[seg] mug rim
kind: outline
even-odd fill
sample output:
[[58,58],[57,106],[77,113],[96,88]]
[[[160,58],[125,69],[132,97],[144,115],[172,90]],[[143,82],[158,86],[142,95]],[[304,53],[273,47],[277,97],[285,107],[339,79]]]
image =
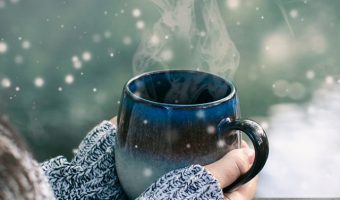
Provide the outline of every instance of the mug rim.
[[[220,76],[207,72],[199,71],[195,70],[177,69],[168,69],[164,70],[159,70],[147,72],[141,74],[133,77],[129,80],[127,82],[124,87],[127,94],[132,98],[137,101],[150,104],[156,106],[164,107],[177,108],[183,108],[181,109],[190,108],[199,108],[204,107],[204,108],[218,105],[224,102],[226,102],[230,100],[235,96],[236,92],[236,91],[235,87],[231,81],[227,80]],[[167,73],[168,72],[181,72],[198,73],[211,75],[221,79],[226,82],[226,83],[230,88],[231,89],[230,93],[226,96],[220,99],[213,101],[204,103],[194,104],[179,104],[163,103],[143,98],[133,93],[128,86],[134,81],[144,76],[152,75],[157,74],[163,73]]]

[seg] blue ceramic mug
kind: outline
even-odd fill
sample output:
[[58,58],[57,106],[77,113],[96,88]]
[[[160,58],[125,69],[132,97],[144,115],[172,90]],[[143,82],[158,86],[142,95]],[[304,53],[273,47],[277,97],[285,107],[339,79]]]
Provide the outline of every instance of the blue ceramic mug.
[[130,198],[134,198],[141,194],[150,185],[164,174],[172,170],[195,164],[206,165],[219,159],[231,150],[240,147],[241,137],[239,131],[243,131],[249,137],[253,144],[255,152],[255,160],[250,170],[228,187],[223,191],[229,191],[240,185],[249,181],[262,169],[267,159],[269,150],[267,137],[261,126],[250,120],[240,120],[239,102],[235,88],[232,83],[218,76],[200,71],[180,70],[167,70],[146,73],[133,78],[127,82],[123,90],[118,117],[118,130],[115,151],[117,173],[124,190]]

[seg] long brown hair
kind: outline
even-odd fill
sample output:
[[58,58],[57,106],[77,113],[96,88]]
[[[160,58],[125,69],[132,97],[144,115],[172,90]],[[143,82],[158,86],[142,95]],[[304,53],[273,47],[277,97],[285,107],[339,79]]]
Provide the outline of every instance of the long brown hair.
[[18,134],[16,132],[9,124],[9,123],[0,118],[0,200],[18,199],[29,200],[47,199],[50,192],[46,177],[45,178],[42,171],[27,149],[25,144]]

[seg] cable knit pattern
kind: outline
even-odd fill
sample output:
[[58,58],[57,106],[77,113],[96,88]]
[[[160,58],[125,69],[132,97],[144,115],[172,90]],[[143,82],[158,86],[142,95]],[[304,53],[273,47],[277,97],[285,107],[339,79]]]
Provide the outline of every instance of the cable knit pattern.
[[48,178],[57,199],[116,199],[127,199],[120,185],[116,172],[115,166],[114,149],[116,129],[109,121],[104,121],[90,132],[83,140],[79,146],[78,151],[73,159],[69,163],[62,155],[41,164],[42,168]]
[[188,167],[172,171],[164,175],[149,187],[141,196],[136,199],[141,200],[163,200],[167,199],[186,200],[223,200],[223,193],[216,179],[201,166],[199,165],[193,165]]
[[[119,200],[128,199],[123,191],[118,179],[116,172],[115,165],[114,148],[116,131],[116,127],[108,121],[104,121],[99,125],[89,132],[79,146],[78,151],[73,159],[69,162],[62,156],[60,156],[42,163],[41,166],[47,176],[57,199],[102,199]],[[187,199],[218,200],[223,199],[223,193],[217,181],[201,165],[193,165],[188,167],[172,171],[166,174],[153,184],[137,199],[142,200],[163,200],[167,199],[182,200]]]

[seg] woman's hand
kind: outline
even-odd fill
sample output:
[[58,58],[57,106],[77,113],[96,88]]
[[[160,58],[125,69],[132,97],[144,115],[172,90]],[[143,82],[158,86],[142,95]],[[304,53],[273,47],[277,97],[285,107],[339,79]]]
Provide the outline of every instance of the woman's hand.
[[[246,143],[242,140],[242,148],[233,150],[227,154],[221,159],[209,165],[205,166],[205,169],[211,173],[218,181],[220,184],[221,188],[226,187],[232,183],[241,175],[247,172],[250,168],[253,162],[255,157],[254,150],[250,149]],[[258,177],[256,177],[247,183],[241,186],[234,191],[229,193],[224,194],[225,200],[248,200],[253,198],[256,191]]]
[[[239,176],[247,172],[250,168],[254,162],[255,154],[254,150],[250,149],[245,141],[242,140],[241,149],[237,149],[233,150],[227,154],[221,159],[204,167],[207,171],[211,173],[217,180],[222,188],[226,187],[233,183]],[[241,186],[232,192],[224,194],[224,200],[246,200],[253,199],[254,195],[255,195],[258,178],[257,176],[247,183]],[[110,120],[112,124],[117,124],[117,117],[115,117]]]
[[113,125],[117,125],[117,116],[114,117],[110,120]]
[[48,178],[56,199],[118,199],[124,199],[126,198],[118,179],[116,171],[114,149],[116,134],[116,128],[110,121],[103,121],[91,130],[82,141],[77,150],[73,159],[69,162],[65,157],[60,156],[41,163],[42,168]]

